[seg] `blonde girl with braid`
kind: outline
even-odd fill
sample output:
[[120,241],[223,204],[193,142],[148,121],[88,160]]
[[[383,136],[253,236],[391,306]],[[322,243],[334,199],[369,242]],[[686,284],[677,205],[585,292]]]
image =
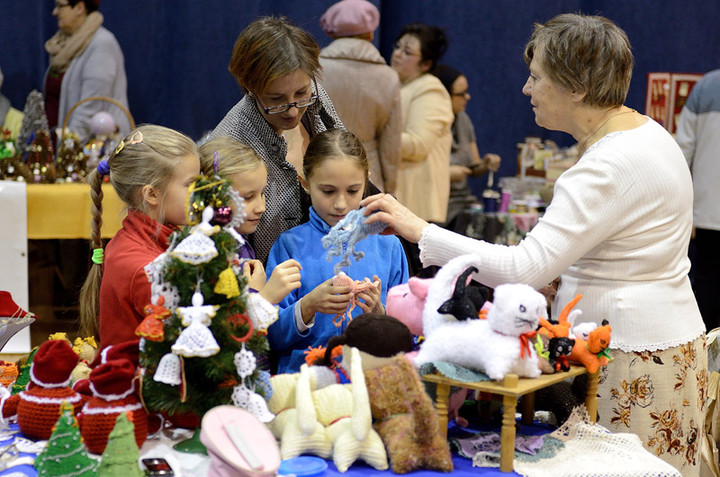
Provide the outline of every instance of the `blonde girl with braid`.
[[[190,138],[179,132],[157,125],[143,125],[134,130],[120,142],[113,155],[106,161],[102,161],[88,176],[93,204],[91,242],[93,264],[80,294],[81,322],[80,332],[84,336],[99,336],[101,349],[114,344],[136,339],[135,329],[144,317],[143,309],[151,302],[151,288],[143,267],[168,248],[170,233],[186,223],[185,204],[189,186],[201,174],[198,148]],[[120,199],[127,205],[128,216],[123,220],[122,227],[103,250],[100,234],[103,195],[101,187],[105,175],[109,176],[109,180]]]

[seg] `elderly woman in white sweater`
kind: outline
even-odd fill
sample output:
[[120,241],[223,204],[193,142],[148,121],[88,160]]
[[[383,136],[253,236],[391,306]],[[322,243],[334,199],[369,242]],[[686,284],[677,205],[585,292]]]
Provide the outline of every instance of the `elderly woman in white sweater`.
[[524,282],[540,289],[559,275],[561,280],[553,308],[554,315],[578,293],[584,294],[578,306],[583,312],[579,320],[599,322],[607,318],[613,328],[610,354],[615,360],[600,372],[599,422],[613,431],[636,433],[650,451],[678,468],[684,476],[699,475],[699,451],[707,394],[707,358],[703,323],[688,280],[689,263],[687,252],[692,224],[692,180],[682,153],[669,133],[651,119],[623,105],[632,75],[633,57],[626,33],[603,17],[562,14],[537,27],[524,51],[530,74],[522,92],[529,97],[538,126],[569,133],[579,142],[581,159],[557,180],[553,199],[544,216],[522,242],[515,246],[501,246],[463,237],[421,220],[389,195],[375,195],[364,200],[370,223],[383,220],[391,230],[419,244],[423,265],[441,265],[457,255],[477,253],[477,280],[491,287],[510,282]]

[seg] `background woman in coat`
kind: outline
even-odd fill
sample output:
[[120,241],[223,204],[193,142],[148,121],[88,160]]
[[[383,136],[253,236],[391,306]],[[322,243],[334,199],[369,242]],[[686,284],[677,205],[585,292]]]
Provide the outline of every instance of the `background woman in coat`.
[[[114,35],[103,26],[103,16],[98,10],[100,0],[56,0],[53,14],[58,20],[58,30],[44,45],[50,56],[50,65],[45,78],[45,107],[51,131],[60,126],[70,109],[78,102],[88,97],[99,96],[110,97],[128,108],[126,76],[123,53]],[[82,144],[91,136],[90,120],[95,113],[102,110],[111,113],[122,137],[130,132],[129,119],[123,111],[116,106],[100,101],[88,101],[79,106],[70,116],[67,127],[78,135]]]

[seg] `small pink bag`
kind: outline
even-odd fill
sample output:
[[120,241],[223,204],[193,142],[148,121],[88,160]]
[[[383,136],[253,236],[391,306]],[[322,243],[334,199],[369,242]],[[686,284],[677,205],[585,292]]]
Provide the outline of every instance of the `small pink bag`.
[[280,454],[276,440],[267,427],[251,413],[243,409],[228,405],[216,407],[207,412],[202,419],[200,439],[205,446],[211,459],[211,463],[208,473],[208,477],[227,477],[240,476],[255,477],[276,476],[281,461]]

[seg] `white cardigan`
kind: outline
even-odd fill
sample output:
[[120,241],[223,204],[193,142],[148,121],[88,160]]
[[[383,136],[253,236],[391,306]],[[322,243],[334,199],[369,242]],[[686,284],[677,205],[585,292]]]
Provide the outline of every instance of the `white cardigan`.
[[689,170],[682,153],[672,137],[659,125],[648,118],[647,124],[628,131],[611,133],[592,146],[577,163],[557,179],[552,202],[541,219],[521,243],[515,246],[495,245],[461,236],[432,225],[424,228],[420,242],[421,258],[424,265],[441,265],[457,255],[476,252],[480,271],[474,278],[491,287],[506,283],[526,283],[538,289],[561,275],[561,284],[553,308],[554,317],[578,292],[584,296],[576,307],[584,312],[577,322],[609,320],[612,330],[611,348],[632,351],[667,349],[693,340],[703,334],[704,326],[687,276],[690,265],[687,253],[692,224],[693,191]]

